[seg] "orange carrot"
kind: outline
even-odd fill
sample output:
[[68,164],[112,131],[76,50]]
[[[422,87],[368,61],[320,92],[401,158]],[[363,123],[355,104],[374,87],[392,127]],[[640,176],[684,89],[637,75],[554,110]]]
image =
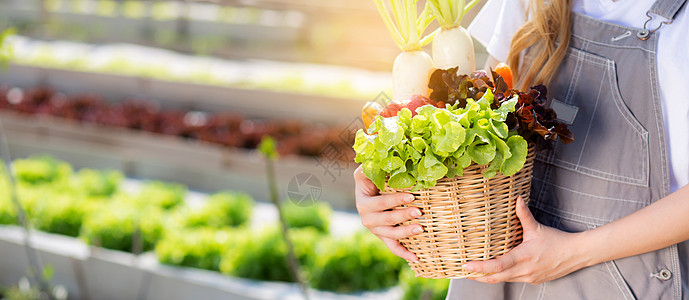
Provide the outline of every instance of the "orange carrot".
[[494,71],[499,75],[502,77],[509,89],[513,89],[513,74],[511,69],[507,64],[503,63],[499,63],[496,67]]

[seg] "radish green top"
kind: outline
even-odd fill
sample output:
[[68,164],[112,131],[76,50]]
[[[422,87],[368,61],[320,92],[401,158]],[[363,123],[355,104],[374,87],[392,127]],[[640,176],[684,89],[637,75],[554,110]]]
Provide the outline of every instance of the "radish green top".
[[[417,0],[373,0],[386,26],[390,32],[394,41],[401,50],[406,51],[412,51],[421,50],[422,47],[430,43],[435,33],[424,36],[424,32],[433,20],[433,16],[430,12],[429,7],[429,2],[427,2],[423,10],[419,16],[417,6]],[[385,3],[388,3],[392,12],[392,17]]]
[[440,25],[444,29],[450,29],[459,26],[463,16],[477,4],[481,0],[473,0],[467,4],[465,0],[428,0],[427,4]]

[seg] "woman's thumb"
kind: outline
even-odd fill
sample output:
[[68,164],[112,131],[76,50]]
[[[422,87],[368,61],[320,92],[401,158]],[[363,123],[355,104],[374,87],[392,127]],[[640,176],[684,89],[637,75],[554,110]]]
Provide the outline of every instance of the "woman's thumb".
[[517,200],[516,211],[517,216],[520,221],[525,232],[537,229],[539,224],[538,223],[533,216],[531,212],[521,196],[519,196]]

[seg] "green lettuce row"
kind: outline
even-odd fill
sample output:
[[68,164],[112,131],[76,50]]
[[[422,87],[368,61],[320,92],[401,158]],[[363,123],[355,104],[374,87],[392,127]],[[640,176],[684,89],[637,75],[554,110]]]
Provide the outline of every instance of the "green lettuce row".
[[443,109],[428,105],[418,108],[414,117],[409,109],[404,108],[394,117],[387,118],[377,117],[366,132],[359,130],[356,135],[354,147],[356,154],[355,161],[362,164],[364,174],[383,190],[386,178],[390,187],[397,189],[412,187],[412,191],[430,188],[436,185],[437,180],[446,177],[462,176],[464,169],[474,162],[480,165],[490,164],[483,175],[487,178],[491,178],[499,172],[507,176],[511,176],[520,170],[525,162],[528,149],[527,142],[515,132],[509,132],[505,121],[509,113],[514,111],[518,100],[517,95],[504,102],[495,111],[490,107],[493,102],[493,95],[489,89],[482,98],[477,101],[468,98],[466,108],[451,106]]

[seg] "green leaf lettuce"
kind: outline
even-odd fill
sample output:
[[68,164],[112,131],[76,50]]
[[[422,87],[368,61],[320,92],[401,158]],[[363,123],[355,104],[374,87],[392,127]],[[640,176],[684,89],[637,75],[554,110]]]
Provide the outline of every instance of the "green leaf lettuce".
[[408,109],[404,108],[395,117],[385,118],[377,116],[367,131],[358,130],[353,147],[356,153],[355,161],[362,164],[363,172],[380,190],[384,190],[386,184],[392,188],[398,189],[410,187],[414,190],[427,189],[435,185],[438,180],[444,177],[462,176],[464,169],[473,163],[481,165],[489,165],[483,176],[490,179],[499,172],[510,177],[521,169],[525,163],[528,147],[526,140],[513,132],[509,132],[505,121],[510,113],[514,112],[518,97],[503,101],[495,110],[490,107],[494,104],[493,94],[488,90],[478,101],[468,98],[464,108],[455,107],[439,108],[429,105],[418,108],[414,117]]

